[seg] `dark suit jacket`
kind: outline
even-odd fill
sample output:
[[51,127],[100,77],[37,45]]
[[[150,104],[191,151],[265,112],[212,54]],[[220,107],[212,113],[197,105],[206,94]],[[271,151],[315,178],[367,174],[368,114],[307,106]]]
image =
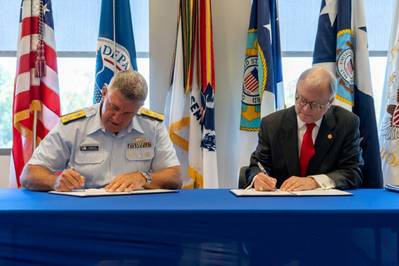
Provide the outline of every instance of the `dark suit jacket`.
[[[354,188],[360,186],[362,181],[362,174],[361,169],[363,162],[361,155],[359,125],[359,118],[354,114],[340,107],[332,106],[324,116],[315,142],[315,154],[309,163],[307,175],[325,174],[334,180],[337,188],[342,189]],[[298,148],[297,118],[294,106],[271,114],[262,119],[259,137],[258,145],[255,152],[251,156],[250,165],[246,172],[247,181],[251,182],[253,178],[260,170],[257,165],[258,161],[262,164],[269,175],[277,179],[277,187],[280,187],[283,182],[291,176],[300,176]]]

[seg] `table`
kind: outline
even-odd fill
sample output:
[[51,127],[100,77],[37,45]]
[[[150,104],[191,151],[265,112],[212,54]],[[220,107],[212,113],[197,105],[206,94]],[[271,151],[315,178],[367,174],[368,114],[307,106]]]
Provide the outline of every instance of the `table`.
[[360,189],[352,191],[354,196],[330,197],[236,197],[226,189],[181,190],[176,193],[83,198],[28,191],[24,189],[0,189],[0,264],[40,264],[97,265],[102,261],[146,261],[171,263],[180,260],[180,265],[233,265],[262,264],[265,258],[278,257],[285,258],[298,253],[322,261],[327,265],[330,261],[323,253],[313,252],[324,245],[342,266],[353,257],[359,257],[371,265],[395,265],[399,263],[397,233],[399,229],[399,194],[381,189]]

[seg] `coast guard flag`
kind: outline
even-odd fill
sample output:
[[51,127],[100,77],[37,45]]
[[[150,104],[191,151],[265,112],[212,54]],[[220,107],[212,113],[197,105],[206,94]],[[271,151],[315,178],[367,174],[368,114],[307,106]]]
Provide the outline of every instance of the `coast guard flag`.
[[262,117],[284,107],[284,101],[282,77],[282,71],[279,28],[278,15],[278,9],[276,0],[253,0],[247,39],[247,45],[244,64],[244,75],[242,89],[241,116],[240,123],[240,166],[248,165],[251,153],[255,151],[257,144],[258,137],[257,133],[259,129],[260,123]]
[[180,0],[180,6],[177,33],[175,54],[171,84],[168,99],[170,104],[166,106],[167,122],[171,139],[176,149],[181,164],[184,188],[219,188],[218,178],[216,150],[215,115],[214,105],[215,89],[214,56],[211,5],[211,0]]
[[13,114],[13,142],[10,169],[10,187],[20,187],[20,175],[24,166],[30,158],[33,151],[39,143],[56,124],[58,122],[60,114],[60,107],[56,51],[54,35],[54,29],[51,0],[22,0],[21,5],[17,54],[17,67],[14,85]]
[[381,149],[382,166],[384,177],[384,183],[389,184],[394,184],[399,185],[399,2],[396,1],[394,12],[394,17],[391,31],[385,80],[384,90],[381,107],[380,141]]
[[97,46],[96,63],[95,84],[93,102],[96,103],[101,101],[101,90],[104,84],[108,84],[115,73],[122,70],[137,70],[136,55],[131,17],[129,0],[102,0],[100,22],[98,43]]
[[382,184],[382,176],[380,155],[371,82],[367,43],[367,35],[363,4],[363,0],[322,0],[321,8],[313,58],[313,64],[322,66],[336,74],[338,85],[335,104],[352,111],[360,117],[360,132],[362,153],[365,164],[363,170],[363,187],[380,187]]

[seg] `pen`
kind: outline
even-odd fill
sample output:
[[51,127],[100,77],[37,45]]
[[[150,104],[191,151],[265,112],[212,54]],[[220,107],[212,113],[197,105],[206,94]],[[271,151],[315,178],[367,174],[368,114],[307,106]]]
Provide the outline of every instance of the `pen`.
[[[73,191],[76,192],[85,192],[85,186],[83,183],[83,187],[78,189],[74,189]],[[74,167],[70,167],[70,169],[78,173],[82,179],[83,178],[85,178],[81,175],[80,174],[80,173],[76,171]]]
[[260,162],[258,160],[257,164],[259,168],[261,171],[262,172],[267,175],[267,172],[266,171]]
[[[266,171],[259,161],[258,160],[257,165],[264,174],[268,175]],[[253,188],[253,183],[254,185],[255,178],[254,178],[249,186],[246,187],[245,190],[249,190],[249,189]],[[263,191],[262,187],[261,190],[262,191]]]
[[[261,171],[263,173],[267,175],[268,177],[268,173],[267,172],[260,162],[258,160],[257,165]],[[260,189],[262,192],[264,190],[261,186]]]

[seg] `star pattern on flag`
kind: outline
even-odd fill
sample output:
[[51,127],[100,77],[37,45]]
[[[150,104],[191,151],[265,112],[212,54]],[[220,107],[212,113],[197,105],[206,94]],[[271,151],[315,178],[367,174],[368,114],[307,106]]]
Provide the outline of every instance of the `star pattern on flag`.
[[50,11],[47,7],[47,2],[43,7],[43,16],[45,16],[47,12],[51,12]]
[[337,0],[325,0],[326,5],[323,8],[320,13],[320,16],[326,14],[328,14],[330,21],[332,27],[334,23],[337,15]]
[[94,97],[96,102],[100,102],[102,98],[101,90],[95,90],[94,93]]
[[[32,8],[33,8],[32,10],[33,14],[38,14],[40,13],[40,9],[41,3],[40,1],[36,2],[35,3]],[[50,11],[47,6],[47,2],[44,6],[43,4],[43,16],[45,16],[47,12],[51,12]]]
[[270,40],[270,42],[272,42],[271,27],[270,21],[268,24],[263,25],[263,27],[267,29],[269,34]]

